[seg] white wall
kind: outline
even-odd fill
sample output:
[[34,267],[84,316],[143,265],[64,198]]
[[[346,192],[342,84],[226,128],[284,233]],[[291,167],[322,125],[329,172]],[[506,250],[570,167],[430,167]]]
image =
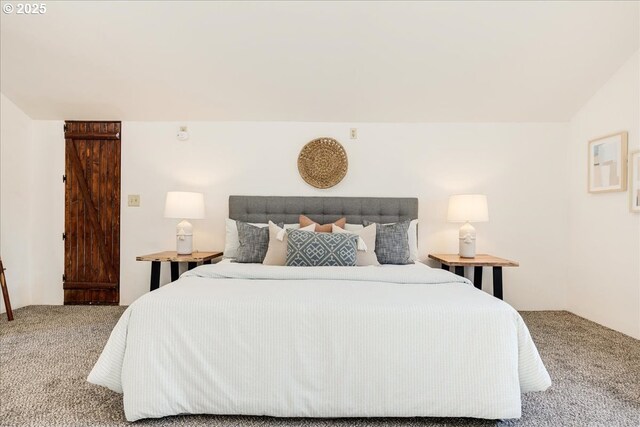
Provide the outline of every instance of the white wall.
[[[230,194],[270,195],[405,196],[417,196],[420,200],[420,248],[423,259],[430,252],[457,252],[457,225],[445,222],[448,195],[462,192],[482,192],[489,196],[490,222],[477,225],[479,250],[521,261],[521,267],[505,270],[505,299],[519,309],[561,309],[565,307],[567,205],[565,200],[564,149],[568,135],[567,124],[342,124],[320,123],[229,123],[197,122],[187,123],[192,138],[186,142],[176,141],[175,132],[182,123],[158,122],[123,122],[122,139],[121,304],[128,304],[148,291],[150,264],[135,261],[136,255],[174,248],[175,220],[163,218],[164,197],[167,190],[195,190],[205,192],[208,219],[195,221],[195,248],[202,250],[223,248],[227,199]],[[63,140],[60,131],[62,122],[36,122],[34,136],[38,147],[49,147],[40,159],[48,167],[40,177],[37,189],[42,207],[49,207],[37,222],[42,254],[48,253],[47,262],[36,270],[38,290],[33,303],[60,304],[62,300],[60,276],[62,272],[63,187],[57,183],[64,168]],[[349,171],[342,183],[330,190],[318,190],[306,185],[298,175],[296,163],[298,152],[307,141],[323,135],[339,138],[349,154]],[[126,194],[141,194],[141,208],[126,207]],[[359,138],[354,141],[347,138],[351,126],[359,127]],[[490,288],[491,274],[487,269],[484,282]],[[169,281],[168,269],[165,265],[162,280]]]
[[64,247],[62,236],[64,229],[64,212],[65,186],[62,179],[65,169],[65,150],[63,126],[63,122],[57,121],[34,121],[32,136],[36,148],[32,157],[32,162],[35,172],[32,178],[32,191],[34,196],[31,207],[33,221],[31,227],[32,238],[33,242],[30,251],[32,289],[31,304],[63,304],[62,276],[64,271]]
[[640,146],[640,57],[637,52],[588,102],[572,119],[570,125],[569,164],[569,193],[570,209],[569,240],[568,309],[579,315],[640,339],[640,215],[629,213],[628,191],[602,194],[588,194],[587,189],[587,141],[618,131],[629,131],[629,151],[638,150]]
[[[34,166],[30,158],[33,150],[31,140],[32,120],[2,94],[0,94],[0,253],[6,270],[6,275],[12,308],[17,308],[31,304],[30,295],[31,271],[28,267],[31,245],[30,231],[32,218],[30,209],[32,195],[30,191],[34,173]],[[0,302],[1,311],[5,311],[4,303]]]

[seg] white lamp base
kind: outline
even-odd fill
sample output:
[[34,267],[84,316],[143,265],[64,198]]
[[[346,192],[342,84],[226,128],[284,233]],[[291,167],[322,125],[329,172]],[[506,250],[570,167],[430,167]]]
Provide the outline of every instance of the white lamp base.
[[176,249],[178,255],[190,255],[193,251],[193,228],[191,224],[187,220],[183,220],[177,225],[176,230]]
[[476,232],[474,227],[467,221],[459,230],[459,256],[465,258],[474,258],[476,254]]

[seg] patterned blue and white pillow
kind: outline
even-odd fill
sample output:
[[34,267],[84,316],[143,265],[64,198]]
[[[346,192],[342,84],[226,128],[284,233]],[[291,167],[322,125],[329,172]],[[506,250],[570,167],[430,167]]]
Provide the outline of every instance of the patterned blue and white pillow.
[[358,236],[354,234],[350,234],[318,233],[310,231],[296,230],[289,230],[288,237],[286,266],[355,266],[357,258],[357,244]]
[[[411,257],[408,239],[408,230],[411,221],[408,220],[391,224],[380,224],[376,223],[376,234],[375,253],[380,264],[392,264],[401,265],[414,263]],[[375,222],[364,220],[363,224],[367,226]]]

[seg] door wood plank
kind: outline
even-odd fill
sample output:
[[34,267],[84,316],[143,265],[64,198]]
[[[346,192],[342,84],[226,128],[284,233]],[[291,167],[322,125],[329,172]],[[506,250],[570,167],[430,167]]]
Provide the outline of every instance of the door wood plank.
[[72,139],[95,140],[120,140],[120,134],[98,133],[77,133],[65,132],[65,139]]
[[66,281],[63,286],[63,289],[112,289],[117,286],[117,283],[105,282],[88,282]]
[[[110,254],[106,250],[104,243],[104,234],[99,224],[97,212],[84,176],[82,164],[76,148],[75,140],[71,140],[71,150],[70,157],[72,168],[75,168],[75,175],[78,186],[83,199],[83,204],[86,211],[85,214],[89,221],[94,233],[97,237],[97,246],[102,260],[105,265],[109,281],[116,277]],[[82,257],[83,259],[89,255],[85,252]]]

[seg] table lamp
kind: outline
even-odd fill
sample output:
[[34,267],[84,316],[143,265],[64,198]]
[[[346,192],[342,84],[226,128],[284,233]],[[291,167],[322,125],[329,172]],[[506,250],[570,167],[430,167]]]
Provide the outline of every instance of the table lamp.
[[166,198],[164,217],[169,218],[183,219],[176,227],[176,239],[177,255],[183,255],[191,254],[193,250],[193,225],[186,219],[200,219],[204,218],[204,199],[202,193],[190,192],[168,192]]
[[454,195],[449,198],[448,214],[447,218],[449,222],[461,222],[465,223],[459,228],[459,256],[465,258],[474,258],[476,254],[476,233],[475,229],[470,222],[484,222],[488,221],[488,208],[486,195],[469,194],[471,195]]

